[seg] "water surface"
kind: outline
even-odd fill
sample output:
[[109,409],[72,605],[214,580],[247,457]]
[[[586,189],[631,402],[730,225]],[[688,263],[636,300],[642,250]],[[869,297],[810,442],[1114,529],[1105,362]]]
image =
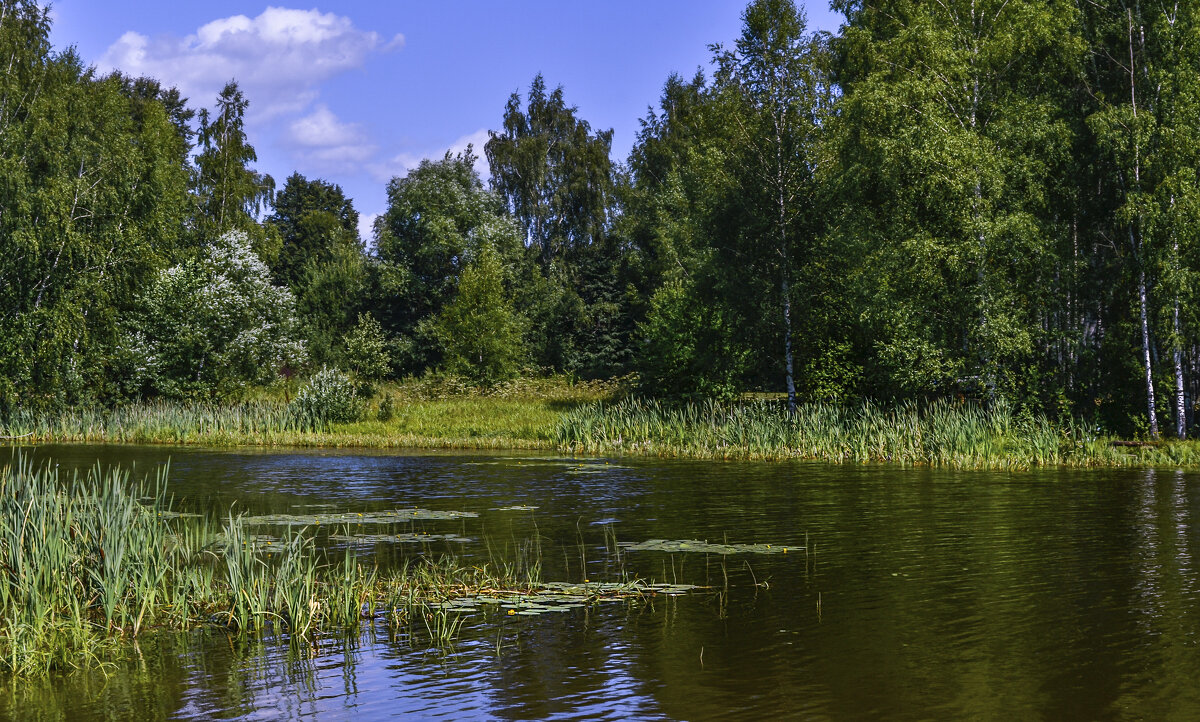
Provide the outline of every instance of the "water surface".
[[[538,545],[545,578],[572,581],[633,577],[709,585],[710,592],[517,619],[469,618],[455,647],[440,651],[377,625],[356,639],[323,639],[313,653],[299,654],[280,640],[233,638],[218,628],[146,640],[132,661],[113,670],[0,686],[0,716],[16,719],[370,719],[392,717],[467,719],[1123,719],[1200,718],[1200,584],[1195,566],[1200,539],[1200,476],[1171,471],[956,472],[875,466],[554,458],[529,455],[215,450],[119,446],[42,446],[35,453],[67,469],[118,463],[144,474],[169,460],[172,491],[183,508],[228,513],[363,511],[408,507],[479,512],[475,519],[422,522],[417,530],[464,535],[472,541],[364,549],[386,566],[408,555],[452,553],[480,563]],[[655,552],[610,553],[612,536],[625,543],[657,538],[809,546],[810,553],[720,556]],[[512,505],[537,506],[534,511],[497,511]]]

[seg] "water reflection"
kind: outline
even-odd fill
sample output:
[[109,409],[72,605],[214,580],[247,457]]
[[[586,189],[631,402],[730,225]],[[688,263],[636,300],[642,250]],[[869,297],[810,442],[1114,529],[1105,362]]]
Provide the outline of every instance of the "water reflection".
[[[354,640],[326,640],[311,654],[277,641],[233,639],[216,629],[147,642],[134,662],[104,676],[84,673],[38,684],[12,684],[0,702],[0,716],[25,719],[125,719],[138,717],[285,719],[398,716],[513,719],[982,718],[1098,719],[1200,717],[1200,583],[1196,578],[1198,477],[1173,471],[1109,472],[965,473],[879,467],[555,459],[530,456],[232,452],[132,447],[57,447],[37,451],[65,466],[134,462],[144,471],[171,458],[174,492],[196,508],[238,508],[253,513],[311,510],[314,503],[360,512],[408,505],[479,512],[478,519],[427,523],[430,531],[457,531],[478,541],[454,548],[469,558],[510,553],[536,537],[548,578],[608,578],[622,569],[638,577],[713,585],[709,593],[516,620],[472,618],[453,651],[432,651],[420,639],[376,628]],[[810,537],[814,554],[721,557],[632,551],[615,563],[607,534],[629,543],[652,538],[798,544]],[[436,550],[377,549],[382,563]],[[534,512],[495,511],[512,504],[538,506]]]

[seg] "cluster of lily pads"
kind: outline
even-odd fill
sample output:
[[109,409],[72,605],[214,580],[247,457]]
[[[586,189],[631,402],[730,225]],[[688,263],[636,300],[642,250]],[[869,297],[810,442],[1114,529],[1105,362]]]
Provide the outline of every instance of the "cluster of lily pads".
[[476,512],[437,510],[418,508],[410,508],[358,513],[276,514],[243,517],[243,523],[250,525],[267,525],[308,526],[324,524],[389,524],[426,521],[450,520],[479,517]]
[[412,543],[419,544],[437,541],[447,541],[465,543],[474,541],[470,538],[451,533],[443,534],[437,534],[408,532],[396,534],[334,534],[329,536],[330,541],[359,545],[367,545],[379,543]]
[[617,545],[625,551],[660,551],[672,553],[700,553],[725,555],[743,553],[768,554],[785,554],[791,551],[805,551],[805,545],[745,544],[715,543],[697,540],[673,540],[651,539],[638,543],[621,543]]
[[640,581],[627,582],[587,582],[581,583],[557,582],[544,583],[531,590],[513,591],[493,591],[486,593],[461,595],[430,606],[434,609],[455,613],[465,613],[496,610],[509,616],[535,616],[549,612],[564,612],[585,607],[600,602],[625,600],[659,595],[676,596],[685,594],[703,587],[685,584],[650,584]]

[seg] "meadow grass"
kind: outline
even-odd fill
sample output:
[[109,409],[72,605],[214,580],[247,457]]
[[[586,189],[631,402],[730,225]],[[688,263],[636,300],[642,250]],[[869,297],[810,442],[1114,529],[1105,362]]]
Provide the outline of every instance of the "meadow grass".
[[485,389],[473,388],[453,379],[440,378],[413,380],[380,386],[364,409],[363,421],[314,427],[289,412],[287,395],[260,394],[252,400],[217,403],[157,400],[124,404],[110,409],[74,408],[51,413],[17,408],[0,422],[0,435],[31,443],[59,442],[324,447],[507,449],[552,449],[555,430],[563,413],[583,404],[613,397],[616,384],[572,383],[560,378],[520,380]]
[[1045,417],[1015,414],[1002,404],[986,408],[979,404],[939,401],[923,404],[911,402],[885,407],[868,402],[853,406],[817,403],[803,404],[791,415],[781,404],[763,401],[726,404],[711,403],[668,405],[652,400],[626,399],[611,403],[596,402],[565,412],[553,438],[559,448],[585,454],[625,453],[656,456],[737,459],[806,459],[840,463],[886,462],[970,469],[1021,469],[1044,466],[1091,467],[1162,466],[1200,466],[1200,445],[1192,441],[1115,447],[1112,439],[1090,432],[1081,422],[1054,423]]

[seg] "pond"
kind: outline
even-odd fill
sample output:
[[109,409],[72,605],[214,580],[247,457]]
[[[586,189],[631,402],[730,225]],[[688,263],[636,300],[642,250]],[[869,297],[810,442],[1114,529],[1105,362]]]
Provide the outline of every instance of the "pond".
[[[34,453],[67,469],[120,463],[140,476],[169,461],[172,492],[181,508],[249,514],[365,513],[412,507],[479,515],[413,522],[411,530],[431,542],[358,545],[359,553],[387,566],[412,556],[449,554],[479,565],[534,549],[545,579],[575,582],[634,578],[709,587],[686,594],[616,602],[529,617],[467,616],[454,645],[440,649],[394,636],[380,623],[356,638],[322,638],[314,648],[299,651],[282,640],[231,636],[217,626],[145,639],[126,662],[108,669],[0,686],[0,716],[15,719],[371,719],[391,717],[466,719],[850,719],[1041,718],[1064,719],[1200,718],[1200,476],[1172,471],[959,472],[879,466],[561,458],[530,455],[226,450],[122,446],[42,446]],[[760,545],[749,551],[722,549],[725,544]]]

